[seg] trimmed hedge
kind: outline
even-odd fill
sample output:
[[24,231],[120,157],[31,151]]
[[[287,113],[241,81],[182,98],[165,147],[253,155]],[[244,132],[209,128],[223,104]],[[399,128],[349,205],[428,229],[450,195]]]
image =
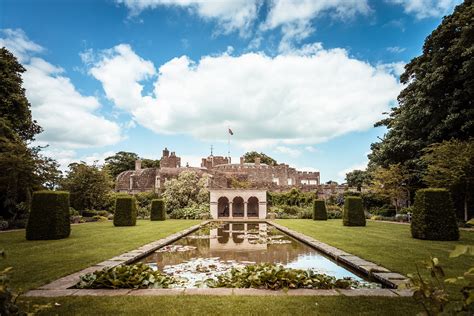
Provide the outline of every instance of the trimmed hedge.
[[318,200],[315,200],[313,204],[313,220],[327,220],[328,218],[326,209],[326,205],[324,200]]
[[362,198],[355,196],[349,196],[345,198],[344,206],[343,219],[343,226],[366,226],[366,221],[364,212],[363,207]]
[[416,192],[415,201],[413,208],[411,227],[412,238],[431,240],[459,240],[459,231],[455,212],[449,191],[445,189],[427,188],[429,189],[421,189]]
[[153,199],[151,202],[151,211],[150,220],[155,221],[162,221],[166,219],[166,213],[165,204],[163,199]]
[[137,212],[136,201],[135,197],[131,196],[118,196],[116,199],[115,207],[114,222],[113,220],[114,226],[135,226],[136,224]]
[[59,191],[38,191],[33,193],[31,208],[26,228],[26,240],[50,240],[66,238],[70,235],[71,227],[70,228],[69,192]]

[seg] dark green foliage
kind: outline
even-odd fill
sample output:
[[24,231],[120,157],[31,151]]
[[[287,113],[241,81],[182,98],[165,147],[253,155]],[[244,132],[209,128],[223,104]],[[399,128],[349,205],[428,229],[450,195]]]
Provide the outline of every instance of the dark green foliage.
[[161,220],[162,221],[166,219],[166,213],[165,204],[163,199],[155,199],[151,201],[151,212],[150,219],[153,221]]
[[22,74],[26,69],[19,63],[14,55],[5,48],[0,48],[0,117],[6,120],[17,135],[24,141],[30,141],[34,139],[34,136],[42,131],[41,127],[32,118],[30,108],[31,106],[25,95],[25,90],[22,86]]
[[372,192],[364,192],[366,193],[361,193],[360,195],[361,199],[362,197],[364,210],[371,212],[372,209],[378,209],[386,207],[386,206],[391,204],[390,200],[387,196]]
[[354,170],[346,174],[346,180],[348,185],[352,187],[356,187],[358,191],[361,191],[362,186],[370,184],[371,181],[369,172],[361,170]]
[[136,201],[135,197],[127,195],[117,196],[115,207],[114,221],[114,226],[135,226],[136,224],[137,212]]
[[306,270],[286,268],[281,265],[266,263],[260,263],[262,264],[248,265],[242,268],[232,268],[229,272],[217,276],[217,280],[211,279],[207,281],[207,285],[212,288],[217,288],[221,287],[230,288],[254,288],[275,290],[284,289],[311,288],[312,289],[328,289],[341,288],[345,289],[357,286],[357,282],[350,279],[340,279],[324,274],[319,274],[311,270]]
[[416,192],[415,201],[413,208],[411,227],[411,232],[413,237],[418,239],[437,240],[459,240],[459,230],[457,224],[455,213],[449,191],[445,189],[438,189],[430,188],[428,189],[421,189]]
[[260,158],[261,163],[263,163],[272,166],[277,165],[277,161],[263,153],[259,153],[255,151],[251,151],[253,152],[248,152],[244,154],[244,162],[247,163],[253,163],[255,162],[255,158]]
[[69,198],[69,193],[61,191],[38,191],[33,193],[31,209],[26,229],[26,240],[49,240],[67,238],[70,234],[70,221]]
[[418,160],[422,153],[422,149],[431,144],[454,138],[459,139],[467,139],[474,135],[474,25],[473,20],[474,4],[473,0],[468,0],[457,6],[452,14],[443,18],[442,23],[426,38],[421,55],[411,60],[405,67],[405,72],[401,75],[400,82],[406,86],[398,96],[399,106],[392,109],[389,117],[379,122],[376,126],[386,126],[388,131],[382,141],[371,145],[372,152],[369,156],[370,161],[369,166],[373,165],[386,167],[390,164],[401,163],[412,170],[423,171],[423,164]]
[[343,226],[366,226],[366,221],[364,212],[363,208],[362,199],[359,197],[351,196],[347,196],[344,203],[343,222]]
[[165,288],[177,282],[173,277],[159,271],[155,271],[147,265],[142,263],[132,265],[122,265],[111,268],[106,268],[81,276],[80,281],[75,286],[76,288],[87,289],[99,289],[104,288],[119,289],[123,288],[128,289]]
[[135,166],[135,161],[139,159],[139,156],[135,153],[120,151],[115,154],[115,155],[105,158],[105,168],[114,179],[118,176],[117,175],[124,171],[130,170],[134,170]]
[[[141,159],[136,153],[120,151],[112,156],[105,158],[105,170],[111,175],[114,180],[120,173],[129,170],[134,170],[135,166],[135,161]],[[159,168],[160,164],[160,160],[146,159],[142,159],[142,168]]]
[[396,210],[394,206],[390,205],[385,205],[385,206],[378,208],[373,208],[368,212],[373,215],[378,215],[384,217],[392,217],[396,215]]
[[[12,270],[11,266],[0,270],[0,315],[22,315],[20,316],[26,315],[16,304],[16,298],[11,289],[9,285],[10,281],[9,275]],[[0,250],[0,258],[3,259],[6,257],[4,250]]]
[[314,192],[302,192],[295,188],[294,188],[289,191],[285,192],[267,192],[267,201],[270,205],[275,206],[280,206],[284,205],[293,206],[300,206],[298,207],[307,206],[312,206],[313,201],[317,198],[317,194]]
[[71,206],[78,210],[95,209],[95,210],[105,208],[109,202],[109,192],[112,187],[112,182],[107,172],[94,165],[88,165],[83,162],[70,164],[66,176],[62,182],[61,188],[70,192],[71,196]]
[[277,218],[282,219],[312,219],[313,217],[313,212],[312,207],[303,207],[284,205],[280,205],[278,206],[274,206],[270,208],[270,212],[271,212],[275,213]]
[[326,209],[326,205],[324,200],[315,200],[313,206],[313,220],[327,220],[328,218],[327,212]]

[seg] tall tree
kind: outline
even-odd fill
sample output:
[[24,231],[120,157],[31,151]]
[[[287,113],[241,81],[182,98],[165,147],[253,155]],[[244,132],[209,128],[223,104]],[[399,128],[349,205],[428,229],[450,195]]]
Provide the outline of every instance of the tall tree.
[[425,149],[422,159],[427,165],[426,172],[423,179],[429,186],[445,188],[450,190],[455,202],[458,195],[463,202],[464,220],[469,220],[469,204],[474,196],[474,139],[467,141],[452,140],[434,144]]
[[397,212],[401,205],[401,201],[405,200],[410,201],[410,193],[408,185],[411,176],[408,170],[402,164],[394,164],[387,167],[388,168],[379,167],[375,170],[372,176],[373,178],[373,191],[389,198],[393,201]]
[[101,170],[95,165],[88,165],[83,162],[78,163],[73,163],[69,165],[69,169],[66,173],[66,175],[61,184],[61,188],[70,192],[71,206],[79,210],[92,209],[102,209],[107,203],[107,195],[111,190],[113,184],[109,175],[105,170]]
[[21,76],[25,69],[7,49],[0,47],[0,216],[9,219],[13,219],[26,215],[31,194],[35,190],[43,188],[45,184],[50,183],[53,178],[58,176],[57,164],[54,160],[41,156],[39,147],[29,147],[29,144],[37,133],[41,132],[41,128],[32,118],[29,103],[25,95],[25,91],[22,87],[22,80]]
[[33,140],[35,135],[41,132],[41,127],[32,118],[30,110],[31,106],[26,97],[25,90],[22,86],[22,74],[26,69],[19,63],[14,55],[5,48],[0,48],[0,117],[6,121],[22,141],[29,141]]
[[405,71],[399,80],[406,86],[398,96],[399,106],[392,109],[389,117],[377,123],[376,126],[386,126],[389,130],[381,142],[372,144],[372,152],[369,156],[370,164],[386,167],[391,164],[402,163],[411,169],[422,170],[423,165],[420,160],[422,149],[431,144],[454,138],[464,140],[474,136],[474,1],[467,0],[455,8],[454,13],[443,18],[442,23],[426,38],[421,55],[413,59],[405,67]]
[[277,161],[271,157],[261,152],[262,153],[259,153],[255,151],[251,151],[244,154],[244,162],[249,163],[253,163],[255,162],[255,158],[260,158],[261,163],[264,163],[271,166],[277,165]]
[[114,180],[117,176],[117,175],[124,171],[131,170],[135,169],[135,161],[139,159],[139,157],[136,153],[120,151],[115,154],[115,155],[105,158],[105,163],[104,167],[110,174]]
[[200,177],[195,171],[186,171],[179,174],[178,178],[167,181],[164,187],[163,197],[166,202],[168,212],[188,207],[194,207],[208,203],[209,203],[209,192],[207,188],[208,178],[207,176]]
[[352,187],[357,187],[357,190],[360,191],[363,185],[370,184],[370,179],[369,175],[367,171],[359,170],[354,170],[346,174],[346,180],[348,185]]

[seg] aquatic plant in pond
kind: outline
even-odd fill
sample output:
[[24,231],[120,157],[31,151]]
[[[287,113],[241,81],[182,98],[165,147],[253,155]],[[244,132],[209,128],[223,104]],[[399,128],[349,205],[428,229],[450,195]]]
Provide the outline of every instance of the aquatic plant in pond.
[[206,281],[207,285],[212,288],[220,287],[233,288],[252,288],[276,290],[283,289],[296,289],[300,288],[315,289],[332,289],[337,288],[346,289],[358,287],[359,282],[349,278],[337,279],[334,277],[323,274],[318,274],[311,270],[292,269],[283,267],[282,265],[278,265],[267,263],[232,268],[229,272],[218,275],[216,279],[210,279]]
[[168,288],[172,285],[180,285],[180,280],[172,276],[153,269],[149,266],[142,263],[137,263],[139,264],[118,266],[110,268],[106,268],[81,276],[79,281],[75,286],[76,288],[89,289],[109,288],[113,289],[128,288],[132,289],[155,288]]

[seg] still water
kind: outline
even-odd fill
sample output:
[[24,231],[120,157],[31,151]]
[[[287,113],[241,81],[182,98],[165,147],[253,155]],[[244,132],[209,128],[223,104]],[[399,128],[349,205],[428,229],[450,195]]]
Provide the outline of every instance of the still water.
[[277,263],[289,268],[302,269],[309,269],[339,278],[350,277],[359,281],[363,281],[359,276],[350,271],[326,257],[314,249],[266,223],[246,222],[232,223],[211,223],[167,246],[161,248],[140,260],[159,270],[188,279],[187,287],[197,286],[195,283],[225,272],[234,267],[257,263]]

